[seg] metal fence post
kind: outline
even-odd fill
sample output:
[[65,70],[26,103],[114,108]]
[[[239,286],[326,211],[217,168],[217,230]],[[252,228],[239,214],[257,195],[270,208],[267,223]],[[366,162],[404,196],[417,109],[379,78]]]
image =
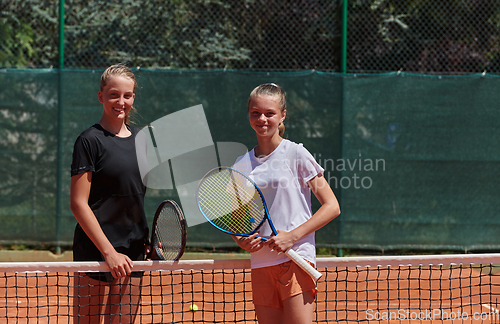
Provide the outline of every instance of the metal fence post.
[[[342,0],[342,26],[341,55],[341,73],[343,74],[341,84],[342,84],[341,107],[341,123],[340,127],[341,129],[340,133],[342,137],[341,140],[341,159],[344,156],[343,151],[344,144],[343,127],[343,114],[345,102],[345,75],[347,71],[346,61],[347,59],[347,20],[348,4],[348,0]],[[342,247],[342,218],[339,219],[338,236],[340,245],[337,251],[337,256],[342,257],[344,253]],[[343,193],[341,187],[338,198],[340,206],[342,206],[342,199]]]
[[346,64],[347,56],[347,26],[348,0],[342,0],[342,20],[341,25],[342,23],[341,31],[342,35],[341,46],[341,72],[346,74],[347,70],[347,62]]
[[57,172],[56,181],[57,185],[56,192],[56,253],[59,254],[61,253],[60,237],[61,233],[62,202],[62,160],[63,156],[62,152],[63,148],[63,130],[62,132],[63,127],[62,122],[63,118],[62,91],[62,86],[63,82],[62,78],[62,74],[64,67],[64,0],[59,0],[59,68],[58,75],[59,79],[58,92],[58,127],[57,142],[58,140],[57,149],[57,167],[56,174]]

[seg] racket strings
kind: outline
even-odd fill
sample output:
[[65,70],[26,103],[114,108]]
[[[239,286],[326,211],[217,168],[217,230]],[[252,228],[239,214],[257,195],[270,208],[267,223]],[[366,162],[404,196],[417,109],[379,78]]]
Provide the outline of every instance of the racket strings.
[[248,234],[256,230],[260,225],[264,219],[265,209],[263,201],[258,191],[252,183],[242,175],[229,169],[218,169],[212,174],[206,177],[200,185],[198,197],[200,206],[204,214],[213,224],[222,229],[232,233]]
[[158,242],[161,242],[161,251],[165,260],[173,260],[177,258],[182,249],[183,234],[182,229],[182,225],[176,211],[173,207],[170,206],[163,208],[157,220],[157,225],[155,229],[155,235]]

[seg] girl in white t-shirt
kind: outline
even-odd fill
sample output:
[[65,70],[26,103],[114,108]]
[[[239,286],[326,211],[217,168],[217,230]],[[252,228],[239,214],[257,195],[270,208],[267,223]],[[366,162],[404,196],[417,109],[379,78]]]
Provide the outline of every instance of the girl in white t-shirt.
[[[248,112],[250,124],[256,133],[258,144],[254,149],[237,160],[234,167],[251,177],[262,191],[268,207],[271,219],[278,233],[275,237],[266,223],[258,232],[249,237],[232,236],[239,246],[251,253],[252,281],[253,300],[259,324],[278,323],[294,324],[299,323],[312,323],[316,285],[312,278],[290,260],[283,252],[291,248],[315,266],[315,251],[314,232],[328,223],[340,214],[339,204],[334,194],[323,176],[323,170],[308,151],[301,145],[282,138],[284,131],[284,120],[286,116],[286,103],[284,90],[275,84],[263,84],[253,90],[248,101]],[[311,209],[311,190],[322,205],[313,215]],[[260,236],[270,239],[266,242],[262,241]]]

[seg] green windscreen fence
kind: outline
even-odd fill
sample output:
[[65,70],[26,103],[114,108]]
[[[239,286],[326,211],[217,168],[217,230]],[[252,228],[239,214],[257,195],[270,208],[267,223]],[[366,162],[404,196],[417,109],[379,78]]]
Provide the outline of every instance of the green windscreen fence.
[[[140,88],[136,92],[134,124],[141,127],[172,113],[202,104],[214,142],[238,142],[250,149],[256,144],[254,133],[248,124],[246,104],[250,91],[260,83],[275,82],[287,90],[288,108],[285,136],[290,140],[303,143],[325,170],[325,177],[341,202],[342,215],[316,233],[318,247],[364,248],[382,250],[399,249],[500,250],[499,183],[496,178],[500,170],[498,77],[486,75],[440,77],[403,74],[347,75],[315,72],[271,73],[247,73],[231,71],[191,72],[162,72],[135,69]],[[0,191],[0,240],[4,243],[71,245],[76,222],[69,208],[70,167],[73,144],[79,133],[101,119],[102,107],[97,98],[101,71],[3,70],[0,74]],[[232,239],[205,224],[188,227],[188,245],[213,247],[234,246]],[[175,189],[147,189],[146,211],[151,224],[155,209],[163,199],[180,200]],[[320,204],[314,200],[313,210]],[[198,127],[187,123],[185,128]],[[58,188],[58,175],[62,182]]]

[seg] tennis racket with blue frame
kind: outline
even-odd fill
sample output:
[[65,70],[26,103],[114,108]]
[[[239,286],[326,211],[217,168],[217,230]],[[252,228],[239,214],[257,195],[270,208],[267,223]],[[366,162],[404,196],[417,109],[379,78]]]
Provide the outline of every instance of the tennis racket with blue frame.
[[[197,200],[198,206],[202,214],[213,226],[222,231],[229,234],[248,237],[256,232],[262,225],[267,220],[274,235],[278,234],[270,218],[264,197],[254,181],[240,171],[227,167],[217,167],[208,172],[201,180],[198,186],[197,193]],[[287,256],[306,272],[316,281],[323,275],[294,251],[290,249],[284,252]],[[265,238],[261,237],[264,242],[268,240]]]

